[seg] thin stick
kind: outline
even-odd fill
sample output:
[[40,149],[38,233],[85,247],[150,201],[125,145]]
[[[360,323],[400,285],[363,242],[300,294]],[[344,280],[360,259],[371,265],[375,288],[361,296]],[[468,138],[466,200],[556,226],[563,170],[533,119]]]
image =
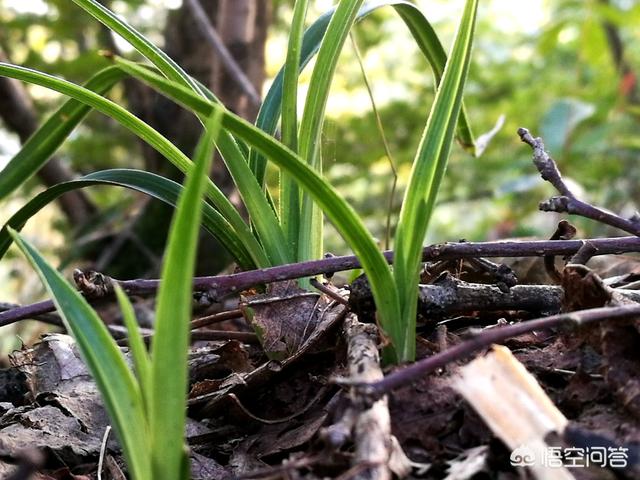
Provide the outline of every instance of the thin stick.
[[242,403],[235,393],[230,393],[227,398],[234,402],[237,407],[248,417],[260,423],[268,425],[274,425],[288,422],[308,412],[328,391],[328,386],[326,385],[319,389],[318,393],[300,410],[286,417],[275,419],[267,419],[256,416],[249,410]]
[[[196,277],[193,281],[195,291],[207,292],[212,302],[254,286],[268,283],[360,268],[361,264],[356,256],[337,256],[315,260],[220,276]],[[425,247],[423,251],[423,261],[486,257],[518,257],[554,255],[573,255],[581,248],[585,240],[540,240],[530,241],[471,242],[438,244]],[[640,238],[634,236],[596,239],[587,240],[597,249],[596,255],[617,254],[640,251]],[[0,327],[8,325],[23,319],[32,318],[55,309],[53,302],[49,300],[0,312]],[[147,295],[155,293],[159,285],[159,279],[142,279],[119,281],[111,279],[118,282],[129,295]],[[389,263],[393,263],[393,250],[382,253]]]
[[111,426],[109,424],[106,428],[104,433],[100,450],[98,467],[97,474],[98,480],[102,480],[102,475],[103,463],[106,451],[108,439],[111,430]]
[[[194,290],[208,293],[212,300],[218,300],[251,287],[262,284],[313,276],[320,274],[349,270],[362,267],[356,256],[339,256],[279,266],[227,275],[194,278]],[[423,261],[453,259],[473,257],[513,257],[555,255],[570,255],[576,253],[585,242],[581,240],[557,241],[546,240],[524,242],[520,241],[463,243],[451,243],[428,246],[423,251]],[[619,237],[615,238],[595,239],[589,240],[598,250],[597,255],[640,251],[640,237]],[[159,280],[129,280],[118,282],[127,293],[143,295],[154,293],[159,285]],[[387,251],[383,253],[388,263],[393,263],[393,251]],[[3,318],[0,313],[0,325]]]
[[495,343],[500,343],[510,338],[537,330],[552,328],[564,323],[572,323],[577,326],[601,321],[627,319],[640,315],[640,304],[630,304],[617,307],[605,307],[579,311],[551,316],[523,322],[513,325],[488,329],[463,342],[435,355],[428,357],[400,370],[395,371],[380,381],[362,386],[375,397],[381,396],[399,387],[407,385],[425,375],[445,366],[449,363],[463,359],[482,349],[486,348]]
[[581,216],[615,227],[632,234],[640,236],[640,217],[638,213],[628,220],[611,212],[592,205],[577,198],[565,183],[555,161],[549,155],[545,150],[544,144],[541,138],[534,138],[526,128],[518,128],[518,134],[523,142],[531,146],[533,150],[533,162],[544,180],[552,184],[561,195],[553,198],[539,204],[540,210],[545,211],[564,212]]
[[[216,341],[220,340],[224,341],[231,340],[235,340],[244,343],[258,344],[259,340],[256,334],[251,332],[220,330],[205,330],[203,331],[192,331],[190,335],[191,341]],[[153,336],[153,333],[147,329],[140,329],[143,334],[143,339],[146,343],[150,342]],[[128,337],[122,337],[116,343],[120,346],[124,346],[128,345]],[[110,330],[112,333],[121,331],[124,333],[123,327],[117,326],[110,326]]]
[[190,322],[190,330],[194,330],[202,327],[232,319],[239,318],[243,316],[242,311],[238,309],[233,310],[225,311],[195,319]]
[[313,278],[310,281],[312,286],[339,303],[349,307],[349,301],[338,293],[337,291],[330,287],[322,284],[317,279]]

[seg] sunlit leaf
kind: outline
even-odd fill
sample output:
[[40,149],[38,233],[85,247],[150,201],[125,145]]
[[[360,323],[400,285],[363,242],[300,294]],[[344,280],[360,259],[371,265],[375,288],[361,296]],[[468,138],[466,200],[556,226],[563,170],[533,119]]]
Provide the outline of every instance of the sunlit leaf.
[[[91,107],[112,118],[150,145],[182,171],[187,172],[192,163],[185,154],[157,131],[122,107],[115,103],[91,91],[67,81],[46,74],[22,67],[0,62],[0,75],[39,85],[64,94]],[[239,213],[224,194],[209,180],[207,188],[207,196],[233,228],[258,266],[269,266],[271,262],[267,260],[263,249]]]
[[222,112],[222,126],[256,150],[293,177],[304,190],[308,191],[360,260],[369,278],[380,320],[386,328],[399,318],[399,303],[391,272],[375,241],[358,216],[348,204],[328,182],[294,153],[268,134],[234,114],[180,86],[161,77],[148,70],[137,71],[138,78],[185,107],[202,115],[210,115],[215,109]]
[[136,374],[145,406],[146,412],[148,415],[149,401],[148,395],[151,391],[151,360],[144,343],[132,304],[118,283],[114,283],[114,288],[125,326],[127,330],[128,343],[133,359]]
[[[439,83],[446,63],[446,53],[438,37],[430,23],[421,11],[413,3],[403,0],[376,0],[366,2],[359,11],[357,16],[358,20],[363,20],[378,9],[387,6],[393,7],[408,28],[433,71],[437,83]],[[284,72],[282,68],[276,76],[264,100],[255,124],[269,134],[275,134],[280,116],[282,104]],[[335,9],[331,9],[320,17],[305,31],[301,52],[300,71],[304,68],[317,53],[326,30]],[[474,154],[474,139],[463,107],[459,120],[457,138],[460,144],[467,150]],[[249,156],[250,165],[258,180],[262,185],[264,178],[266,160],[255,149]]]
[[149,418],[151,438],[152,464],[154,479],[172,480],[181,478],[186,460],[185,432],[188,373],[189,321],[191,317],[192,299],[192,278],[194,274],[199,226],[202,210],[202,197],[206,188],[207,176],[213,155],[215,142],[220,128],[221,111],[214,111],[206,126],[194,156],[194,165],[185,180],[185,189],[178,202],[177,209],[170,230],[157,300],[155,331],[152,343],[151,385]]
[[[11,217],[0,231],[0,258],[5,254],[11,243],[11,238],[8,232],[8,226],[19,231],[36,214],[44,207],[66,192],[97,185],[109,185],[129,188],[149,195],[174,207],[182,190],[182,186],[170,180],[155,174],[143,171],[126,169],[113,169],[92,173],[82,178],[53,186],[37,195]],[[213,208],[203,201],[203,218],[202,223],[206,230],[215,236],[236,260],[238,264],[248,269],[256,267],[249,254],[227,221]]]
[[418,291],[416,287],[417,277],[421,260],[421,250],[440,184],[445,171],[455,129],[461,109],[463,91],[469,67],[478,0],[467,0],[464,11],[449,58],[428,119],[412,169],[401,211],[395,238],[394,275],[402,309],[401,319],[388,326],[384,325],[393,341],[400,359],[404,361],[413,360],[415,356],[415,335]]
[[[5,197],[34,175],[39,170],[66,139],[73,130],[91,110],[90,106],[71,98],[61,106],[24,144],[20,150],[9,162],[0,173],[0,199]],[[103,94],[110,90],[117,82],[127,75],[116,67],[108,67],[95,75],[85,84],[85,88],[98,94]]]
[[[295,3],[291,30],[289,36],[286,61],[283,73],[282,122],[282,143],[296,153],[298,150],[298,114],[297,110],[298,94],[298,79],[303,36],[304,23],[308,6],[308,0],[297,0]],[[297,257],[300,219],[300,193],[296,182],[285,173],[280,172],[280,215],[282,227],[291,250]]]

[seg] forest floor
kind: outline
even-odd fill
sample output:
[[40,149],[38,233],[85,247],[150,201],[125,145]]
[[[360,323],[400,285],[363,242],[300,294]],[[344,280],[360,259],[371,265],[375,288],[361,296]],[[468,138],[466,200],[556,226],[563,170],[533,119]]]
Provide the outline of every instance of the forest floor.
[[[562,478],[595,479],[640,478],[640,321],[635,286],[640,270],[636,256],[596,256],[588,266],[571,264],[553,271],[543,258],[453,261],[428,262],[421,278],[416,372],[402,365],[380,369],[377,354],[384,341],[371,317],[371,299],[364,276],[345,289],[324,282],[325,293],[308,293],[292,282],[272,283],[265,293],[246,292],[239,298],[201,308],[196,322],[207,327],[194,330],[190,364],[189,423],[187,433],[191,450],[193,478],[209,479],[244,478],[390,478],[393,474],[411,478]],[[0,468],[3,478],[43,478],[96,478],[99,460],[105,478],[122,478],[125,468],[113,435],[103,446],[108,419],[70,337],[52,333],[35,346],[12,354],[12,367],[2,371],[0,409]],[[542,454],[536,467],[548,467],[541,474],[526,455]],[[113,317],[113,308],[103,307],[104,318]],[[610,311],[592,320],[588,312]],[[261,345],[253,333],[256,326],[262,333]],[[530,319],[562,319],[546,324]],[[587,311],[582,326],[575,316]],[[150,304],[142,300],[137,306],[139,311]],[[495,341],[508,349],[490,347]],[[560,285],[550,278],[559,274]]]

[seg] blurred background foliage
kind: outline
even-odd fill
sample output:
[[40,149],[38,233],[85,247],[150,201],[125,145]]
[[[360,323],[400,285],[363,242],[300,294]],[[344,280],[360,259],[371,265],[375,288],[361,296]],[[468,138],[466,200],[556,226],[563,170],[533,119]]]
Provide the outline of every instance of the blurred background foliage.
[[[466,107],[477,137],[493,128],[502,116],[505,121],[480,158],[473,158],[459,147],[454,148],[427,241],[479,240],[521,236],[550,237],[558,216],[537,212],[537,203],[555,193],[540,180],[532,164],[530,149],[519,142],[515,130],[521,125],[542,136],[564,174],[588,200],[624,214],[633,214],[639,199],[640,108],[636,75],[640,68],[640,3],[630,0],[532,0],[524,2],[488,0],[481,3],[472,67],[466,94]],[[353,38],[358,47],[392,157],[386,153],[352,43],[343,53],[329,103],[323,148],[327,176],[365,218],[367,224],[384,247],[388,203],[393,177],[392,161],[398,169],[398,186],[391,211],[391,227],[397,218],[401,196],[424,121],[433,99],[433,77],[402,22],[388,7],[358,25]],[[3,0],[0,4],[0,47],[11,62],[42,70],[81,83],[108,63],[98,51],[115,48],[126,54],[131,51],[68,0]],[[162,213],[149,213],[147,202],[134,194],[111,188],[98,188],[85,192],[99,208],[88,223],[73,226],[55,205],[47,209],[24,231],[63,266],[96,260],[90,246],[106,238],[110,241],[134,219],[143,224]],[[77,175],[108,167],[155,168],[136,140],[106,118],[92,113],[59,152],[59,157]],[[180,0],[115,0],[105,3],[162,46],[181,6]],[[272,6],[266,37],[263,92],[283,62],[292,10],[292,0],[254,0]],[[418,0],[448,50],[464,1],[460,0]],[[151,263],[141,270],[111,269],[120,276],[154,275],[163,244],[163,230],[159,226],[143,255],[138,251],[133,259]],[[26,87],[40,120],[61,103],[62,97],[35,87]],[[25,200],[43,188],[35,178],[1,207],[0,220],[4,222]],[[18,150],[19,138],[0,122],[0,168]],[[4,267],[0,294],[25,286],[20,267]],[[131,109],[136,100],[124,85],[113,90],[109,97]],[[616,234],[599,225],[577,221],[582,236]],[[337,235],[328,228],[326,246],[333,254],[348,253]],[[335,2],[315,0],[308,17],[313,20]],[[301,100],[306,93],[307,72],[301,76]],[[125,249],[121,252],[130,268],[132,252]],[[215,273],[225,266],[220,263],[206,273]],[[190,154],[188,141],[181,146]],[[244,55],[260,55],[255,49]]]

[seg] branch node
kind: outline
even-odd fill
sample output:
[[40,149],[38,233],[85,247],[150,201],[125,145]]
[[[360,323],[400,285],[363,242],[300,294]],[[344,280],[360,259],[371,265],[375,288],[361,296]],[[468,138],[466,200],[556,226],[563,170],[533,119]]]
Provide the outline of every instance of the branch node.
[[111,278],[98,272],[91,270],[84,272],[79,269],[75,269],[73,273],[73,278],[79,291],[86,297],[91,299],[102,298],[111,295],[114,291],[113,282]]

